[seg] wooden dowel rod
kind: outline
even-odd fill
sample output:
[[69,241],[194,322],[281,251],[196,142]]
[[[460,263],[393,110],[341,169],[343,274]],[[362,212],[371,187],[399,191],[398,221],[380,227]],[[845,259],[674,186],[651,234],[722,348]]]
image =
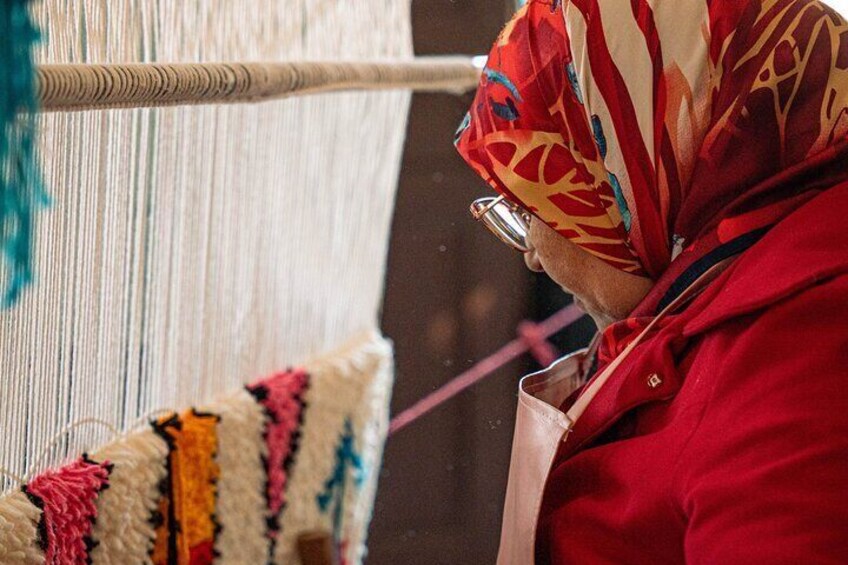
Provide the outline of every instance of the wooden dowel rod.
[[331,536],[328,532],[320,531],[315,531],[302,534],[297,538],[297,546],[299,555],[302,565],[338,565],[339,561],[338,557],[335,553]]
[[405,89],[416,91],[440,91],[460,93],[473,89],[478,82],[480,71],[468,57],[421,57],[413,60],[360,62],[201,63],[75,64],[41,65],[37,70],[38,93],[43,111],[75,111],[95,109],[156,107],[182,105],[247,103],[278,99],[297,95],[350,90]]

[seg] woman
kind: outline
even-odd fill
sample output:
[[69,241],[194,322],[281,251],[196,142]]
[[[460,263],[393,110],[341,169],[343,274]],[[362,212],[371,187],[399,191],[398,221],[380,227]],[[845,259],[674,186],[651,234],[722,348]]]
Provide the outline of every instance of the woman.
[[[530,269],[547,272],[595,319],[602,333],[597,355],[567,359],[549,373],[523,381],[500,553],[506,563],[613,563],[848,563],[848,152],[848,26],[837,13],[816,0],[531,0],[506,27],[491,53],[474,103],[456,138],[459,152],[504,199],[475,202],[474,213],[523,254]],[[592,379],[574,394],[560,383],[571,374]]]

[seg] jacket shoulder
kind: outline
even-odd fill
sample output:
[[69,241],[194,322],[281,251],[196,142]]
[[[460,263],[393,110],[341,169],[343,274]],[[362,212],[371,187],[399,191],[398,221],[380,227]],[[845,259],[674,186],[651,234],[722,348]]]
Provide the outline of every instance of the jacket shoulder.
[[848,472],[848,278],[843,274],[810,286],[760,311],[728,322],[705,334],[690,376],[711,382],[702,417],[678,460],[674,481],[682,510],[687,517],[686,551],[688,563],[795,562],[840,562],[838,557],[848,555],[848,522],[846,481]]

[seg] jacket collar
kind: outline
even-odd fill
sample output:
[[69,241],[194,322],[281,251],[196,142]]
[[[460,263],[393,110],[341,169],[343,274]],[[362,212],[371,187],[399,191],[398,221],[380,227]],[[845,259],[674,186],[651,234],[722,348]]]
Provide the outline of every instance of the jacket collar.
[[560,451],[560,457],[568,457],[587,445],[614,424],[626,413],[641,405],[673,398],[683,384],[684,376],[678,365],[679,357],[691,339],[731,319],[758,311],[831,277],[848,273],[848,222],[844,221],[848,208],[848,182],[832,188],[814,198],[775,226],[756,243],[746,251],[682,312],[674,317],[656,334],[637,347],[601,390],[586,410]]
[[843,183],[824,192],[807,203],[775,226],[756,244],[740,256],[722,277],[710,286],[712,291],[692,304],[690,318],[683,330],[683,334],[690,337],[706,331],[725,321],[760,310],[825,280],[848,272],[848,183]]

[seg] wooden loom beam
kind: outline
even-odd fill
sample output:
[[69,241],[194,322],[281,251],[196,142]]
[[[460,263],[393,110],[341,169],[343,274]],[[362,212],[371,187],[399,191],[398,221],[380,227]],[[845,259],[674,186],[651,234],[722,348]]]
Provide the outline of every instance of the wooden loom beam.
[[412,60],[390,61],[235,63],[192,63],[66,64],[42,65],[37,68],[37,87],[42,111],[77,111],[94,109],[155,107],[185,105],[247,103],[273,100],[298,95],[340,91],[406,89],[416,91],[461,93],[474,88],[479,80],[480,70],[469,57],[420,57]]

